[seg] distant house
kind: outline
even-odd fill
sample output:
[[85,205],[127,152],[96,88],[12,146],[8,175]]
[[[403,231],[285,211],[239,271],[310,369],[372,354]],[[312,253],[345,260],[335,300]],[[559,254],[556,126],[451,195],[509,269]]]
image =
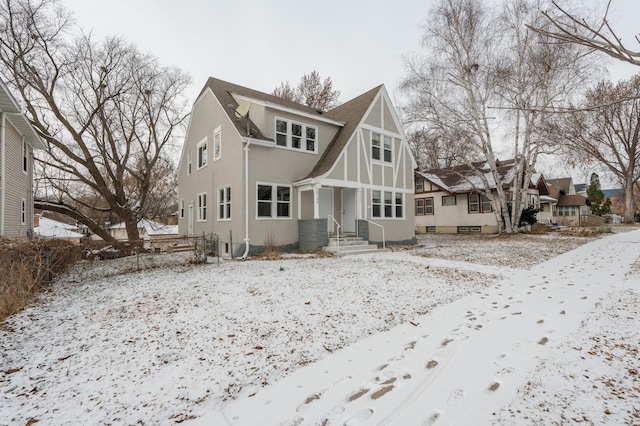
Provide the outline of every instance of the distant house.
[[537,218],[539,222],[549,224],[555,224],[563,226],[579,226],[584,218],[590,215],[590,203],[587,197],[583,195],[577,194],[571,176],[566,178],[552,179],[547,180],[549,191],[548,197],[541,197],[540,204],[541,212],[538,213]]
[[[138,230],[141,241],[150,241],[170,238],[174,238],[178,236],[178,229],[177,225],[167,225],[146,219],[141,219],[138,223]],[[128,241],[128,235],[124,221],[123,222],[113,225],[108,228],[108,232],[117,240],[122,241]]]
[[624,208],[625,198],[624,189],[619,188],[617,189],[604,189],[603,191],[606,200],[608,198],[611,202],[611,213],[615,215],[624,216]]
[[[495,193],[496,183],[486,161],[481,161],[476,163],[448,168],[415,173],[415,228],[417,233],[473,233],[494,234],[498,232],[499,228],[492,204],[488,197],[483,194],[484,186],[479,173],[483,174]],[[527,206],[539,207],[540,196],[549,194],[544,177],[538,173],[532,176],[527,193]],[[513,161],[496,162],[502,186],[507,192],[516,174]]]
[[18,102],[12,95],[4,82],[0,79],[0,153],[0,217],[0,237],[8,237],[12,238],[33,237],[33,150],[43,149],[43,142],[29,121],[24,115]]
[[413,170],[416,164],[385,86],[379,86],[327,112],[210,77],[194,105],[179,167],[179,229],[181,235],[216,234],[221,242],[220,252],[224,256],[243,256],[261,251],[271,245],[288,249],[314,250],[328,245],[329,233],[353,234],[373,242],[407,242],[413,240]]
[[74,243],[79,244],[84,235],[75,231],[79,230],[76,226],[70,225],[48,218],[36,216],[34,219],[34,235],[36,239],[62,239]]

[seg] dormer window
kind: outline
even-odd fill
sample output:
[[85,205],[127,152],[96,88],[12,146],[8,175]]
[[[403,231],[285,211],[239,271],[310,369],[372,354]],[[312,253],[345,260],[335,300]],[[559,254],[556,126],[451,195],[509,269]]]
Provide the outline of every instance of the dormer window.
[[317,127],[278,118],[276,118],[275,135],[276,145],[282,147],[308,152],[317,152]]

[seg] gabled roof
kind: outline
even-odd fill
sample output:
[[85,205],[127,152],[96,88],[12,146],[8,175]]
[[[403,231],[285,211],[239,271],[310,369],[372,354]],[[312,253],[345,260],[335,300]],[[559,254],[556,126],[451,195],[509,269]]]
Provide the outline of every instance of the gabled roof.
[[[491,172],[489,165],[486,161],[473,162],[475,163],[456,166],[443,169],[430,170],[426,172],[422,172],[416,171],[417,174],[430,181],[444,190],[450,193],[466,193],[478,190],[484,190],[484,185],[478,172],[483,174],[492,189],[496,188],[496,183]],[[499,178],[503,186],[507,186],[511,184],[516,175],[515,161],[511,160],[496,161]],[[533,174],[529,185],[536,186],[540,184],[541,174]]]
[[[221,104],[224,110],[242,137],[247,137],[247,123],[246,118],[240,118],[236,115],[235,110],[239,105],[233,95],[244,97],[293,110],[316,117],[320,120],[324,119],[328,114],[311,107],[291,101],[269,94],[211,77],[207,81],[198,98],[208,89],[212,91]],[[266,137],[251,121],[250,126],[250,138],[273,141],[273,139]]]
[[329,171],[337,159],[347,143],[360,124],[371,105],[383,86],[381,85],[325,113],[326,116],[335,120],[344,122],[343,127],[339,130],[323,153],[321,157],[312,170],[304,179],[314,178],[320,176]]
[[564,194],[569,194],[570,187],[572,183],[572,178],[570,177],[565,177],[567,178],[549,179],[547,181],[548,183],[555,186],[560,187],[564,192]]
[[44,145],[42,140],[39,135],[33,127],[30,122],[24,115],[18,102],[13,96],[4,82],[0,78],[0,113],[6,113],[10,121],[25,138],[34,149],[43,149]]

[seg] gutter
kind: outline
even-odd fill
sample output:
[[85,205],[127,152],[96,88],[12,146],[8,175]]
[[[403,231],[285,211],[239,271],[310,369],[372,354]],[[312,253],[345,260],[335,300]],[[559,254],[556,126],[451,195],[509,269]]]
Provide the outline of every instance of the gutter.
[[246,260],[248,256],[250,247],[249,230],[249,163],[249,148],[251,144],[251,140],[248,136],[245,140],[245,144],[243,148],[244,154],[244,167],[245,171],[244,182],[244,190],[245,218],[245,234],[244,239],[245,247],[245,251],[241,258],[242,260]]

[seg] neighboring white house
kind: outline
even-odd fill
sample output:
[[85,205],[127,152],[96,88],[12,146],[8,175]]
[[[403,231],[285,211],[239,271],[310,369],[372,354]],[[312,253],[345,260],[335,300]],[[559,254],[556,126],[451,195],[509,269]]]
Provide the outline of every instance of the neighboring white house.
[[[173,238],[178,236],[178,225],[167,225],[146,219],[141,219],[138,223],[138,228],[140,239],[144,241],[148,241],[165,238]],[[127,241],[128,237],[125,223],[122,222],[117,224],[113,225],[108,228],[108,232],[117,240],[122,241]]]
[[[417,233],[474,233],[493,234],[498,232],[499,228],[490,199],[484,193],[484,185],[478,173],[482,173],[491,186],[492,192],[495,192],[496,183],[486,162],[482,161],[469,165],[464,165],[443,169],[415,173],[415,227]],[[532,176],[526,195],[526,206],[540,207],[540,195],[548,195],[548,189],[543,176],[537,173]],[[504,190],[508,192],[516,174],[513,160],[497,161],[497,167]]]
[[75,231],[79,228],[75,226],[67,224],[44,217],[36,216],[34,219],[34,237],[37,239],[62,239],[79,244],[84,235]]
[[325,112],[214,78],[209,78],[194,105],[179,167],[179,230],[182,235],[216,234],[221,242],[221,254],[243,256],[263,250],[265,246],[273,245],[288,249],[314,250],[327,244],[329,232],[353,233],[380,243],[384,234],[387,241],[405,242],[413,240],[413,170],[416,164],[386,89],[379,86],[329,111]]
[[33,231],[33,150],[43,148],[43,142],[23,113],[19,103],[12,95],[4,82],[0,79],[0,237],[8,237],[13,238],[26,237],[31,238]]

